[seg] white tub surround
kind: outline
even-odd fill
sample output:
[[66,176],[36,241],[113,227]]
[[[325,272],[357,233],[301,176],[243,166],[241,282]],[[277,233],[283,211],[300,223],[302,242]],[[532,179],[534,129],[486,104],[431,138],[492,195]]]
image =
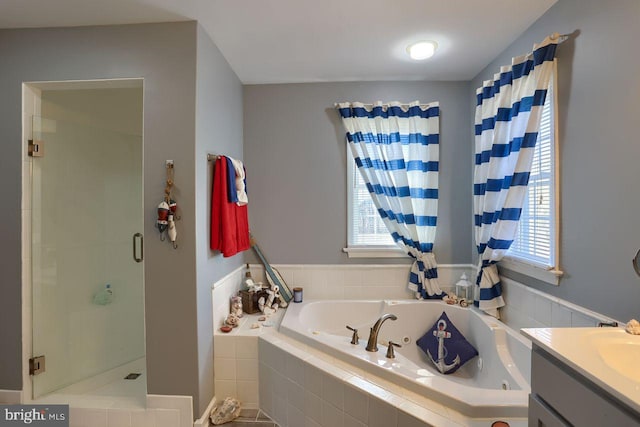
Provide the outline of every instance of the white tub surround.
[[[230,298],[236,295],[241,288],[244,277],[245,267],[241,266],[212,285],[213,324],[214,334],[214,399],[223,400],[227,397],[233,397],[241,400],[243,409],[255,410],[259,409],[258,401],[258,337],[263,334],[272,332],[276,330],[284,311],[280,310],[269,318],[267,324],[273,326],[264,326],[265,322],[258,322],[260,315],[256,314],[252,315],[246,314],[240,319],[240,324],[229,333],[224,333],[219,330],[230,310]],[[207,420],[206,414],[200,414],[201,423]],[[260,328],[252,329],[251,325],[256,322],[260,324]]]
[[377,426],[381,427],[436,426],[443,427],[467,425],[463,416],[430,399],[403,389],[390,382],[374,376],[281,334],[271,334],[259,338],[260,364],[260,408],[281,427],[320,426]]
[[527,427],[526,417],[493,417],[472,419],[459,412],[440,403],[425,394],[419,394],[334,357],[279,333],[261,336],[259,340],[260,364],[260,408],[282,427],[319,426],[392,427],[435,427],[466,426],[472,427],[487,426],[498,419],[508,421],[511,427]]
[[[281,274],[289,287],[303,287],[305,300],[312,300],[393,299],[401,299],[414,298],[414,293],[407,289],[411,264],[331,264],[327,265],[315,264],[273,264]],[[454,290],[454,286],[464,272],[469,277],[475,277],[476,266],[469,264],[439,264],[438,269],[438,279],[441,289],[446,292]],[[250,266],[254,280],[266,282],[263,266],[258,263]]]
[[212,300],[213,330],[216,331],[222,326],[224,320],[230,311],[230,298],[237,295],[242,286],[242,282],[244,278],[245,266],[243,265],[225,276],[213,284],[212,285]]
[[[258,381],[258,367],[259,363],[258,340],[260,336],[277,332],[278,325],[285,311],[281,310],[267,318],[267,322],[259,322],[258,318],[263,315],[254,314],[250,315],[245,313],[238,327],[233,329],[229,334],[216,330],[214,334],[215,347],[214,351],[215,395],[217,399],[223,400],[227,397],[234,397],[241,401],[243,409],[259,410]],[[254,329],[250,328],[253,323],[258,323],[261,327]]]
[[[318,301],[290,305],[279,329],[282,333],[366,372],[391,382],[409,391],[429,398],[470,418],[501,417],[526,417],[529,388],[529,374],[530,344],[514,331],[492,318],[474,309],[451,306],[439,301]],[[444,310],[450,319],[480,354],[452,375],[441,375],[415,343],[434,323]],[[364,349],[371,325],[384,313],[393,313],[398,317],[398,321],[387,321],[381,329],[378,337],[381,344],[390,340],[404,344],[396,350],[396,358],[392,360],[385,358],[386,346],[380,345],[379,352],[368,352]],[[359,329],[361,341],[359,345],[350,344],[351,334],[346,325]]]
[[611,322],[617,320],[556,297],[525,285],[512,279],[500,276],[503,289],[503,297],[507,304],[500,310],[502,322],[514,329],[528,328],[567,327],[592,327],[597,326],[599,322]]

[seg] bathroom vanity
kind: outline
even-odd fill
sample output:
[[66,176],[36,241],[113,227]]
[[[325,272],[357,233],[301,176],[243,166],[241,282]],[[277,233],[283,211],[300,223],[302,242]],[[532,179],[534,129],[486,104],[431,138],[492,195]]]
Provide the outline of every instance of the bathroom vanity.
[[544,427],[578,426],[582,427],[601,426],[640,426],[640,351],[640,336],[633,336],[618,328],[538,328],[521,330],[523,334],[532,340],[531,394],[529,400],[529,426]]

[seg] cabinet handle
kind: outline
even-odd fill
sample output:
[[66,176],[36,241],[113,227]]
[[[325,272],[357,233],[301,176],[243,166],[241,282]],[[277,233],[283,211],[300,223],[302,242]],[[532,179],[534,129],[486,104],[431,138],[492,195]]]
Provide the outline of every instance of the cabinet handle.
[[[132,240],[133,242],[133,259],[137,262],[139,263],[143,261],[144,253],[144,244],[143,235],[140,233],[135,233]],[[137,250],[136,239],[138,239],[139,237],[140,243],[140,254],[138,257]]]

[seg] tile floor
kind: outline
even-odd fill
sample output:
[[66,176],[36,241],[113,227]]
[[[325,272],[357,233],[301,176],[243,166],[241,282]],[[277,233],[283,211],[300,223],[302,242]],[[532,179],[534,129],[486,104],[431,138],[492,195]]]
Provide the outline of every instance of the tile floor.
[[230,423],[224,424],[224,426],[229,427],[253,427],[251,426],[260,427],[280,427],[275,423],[267,416],[261,411],[255,410],[243,410],[240,417],[239,417]]

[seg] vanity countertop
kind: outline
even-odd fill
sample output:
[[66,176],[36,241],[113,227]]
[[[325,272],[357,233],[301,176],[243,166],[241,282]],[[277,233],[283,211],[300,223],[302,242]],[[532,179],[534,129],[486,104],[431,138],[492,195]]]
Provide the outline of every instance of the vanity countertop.
[[520,330],[522,334],[530,339],[535,344],[588,379],[640,414],[640,335],[627,334],[623,328],[527,328]]

